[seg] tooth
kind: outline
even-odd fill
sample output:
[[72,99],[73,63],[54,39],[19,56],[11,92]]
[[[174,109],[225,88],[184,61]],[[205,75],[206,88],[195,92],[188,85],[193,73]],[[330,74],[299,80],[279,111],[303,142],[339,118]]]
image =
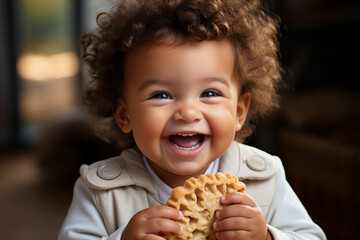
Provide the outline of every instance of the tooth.
[[177,135],[185,137],[189,136],[193,136],[197,134],[194,133],[189,133],[191,134],[177,134]]
[[179,146],[180,145],[174,144],[175,147],[183,150],[193,150],[197,148],[201,145],[199,142],[198,144],[192,147],[187,148]]

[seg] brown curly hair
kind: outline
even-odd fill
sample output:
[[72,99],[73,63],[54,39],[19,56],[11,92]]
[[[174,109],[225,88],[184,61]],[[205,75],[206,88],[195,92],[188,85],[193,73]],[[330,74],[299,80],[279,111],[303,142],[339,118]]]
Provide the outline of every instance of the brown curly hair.
[[188,41],[220,40],[225,39],[229,40],[234,47],[236,56],[235,66],[237,78],[243,92],[250,93],[251,97],[251,105],[246,122],[241,130],[237,135],[238,140],[242,141],[253,132],[256,121],[278,106],[279,100],[277,90],[280,83],[282,70],[278,58],[278,42],[277,37],[279,22],[277,18],[268,13],[267,9],[257,0],[142,0],[132,1],[122,0],[115,5],[109,13],[100,13],[97,17],[98,28],[93,32],[83,34],[80,39],[83,52],[83,60],[88,65],[89,81],[83,95],[83,104],[88,113],[96,119],[96,132],[105,141],[115,141],[126,147],[134,143],[132,134],[124,134],[116,125],[113,115],[113,110],[116,106],[116,99],[122,94],[124,58],[128,52],[146,43],[162,43],[178,45]]

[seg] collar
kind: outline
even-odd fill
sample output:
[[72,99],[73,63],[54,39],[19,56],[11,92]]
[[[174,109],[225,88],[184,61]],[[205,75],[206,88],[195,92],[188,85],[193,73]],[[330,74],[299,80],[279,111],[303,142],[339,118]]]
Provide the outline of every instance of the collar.
[[141,160],[141,155],[140,151],[136,148],[131,148],[123,151],[120,156],[115,157],[105,160],[97,162],[89,166],[83,164],[80,168],[80,172],[81,176],[87,185],[92,188],[98,190],[106,190],[119,187],[126,186],[135,185],[144,188],[148,191],[155,196],[157,195],[152,179],[146,169]]
[[[154,196],[158,196],[152,179],[145,167],[141,158],[141,152],[137,149],[128,149],[123,151],[120,156],[97,162],[89,166],[83,164],[80,169],[81,176],[87,185],[92,188],[98,190],[106,190],[126,186],[135,185],[144,188]],[[274,160],[276,157],[270,155],[260,150],[234,141],[225,153],[221,156],[220,161],[219,171],[225,174],[228,173],[235,175],[241,180],[264,180],[273,176],[276,172],[278,168],[278,162]]]
[[225,174],[228,173],[238,177],[239,180],[264,180],[269,178],[273,176],[276,172],[278,168],[278,161],[275,160],[276,157],[269,154],[256,148],[249,146],[233,141],[227,151],[221,156],[221,160],[220,167],[219,171]]

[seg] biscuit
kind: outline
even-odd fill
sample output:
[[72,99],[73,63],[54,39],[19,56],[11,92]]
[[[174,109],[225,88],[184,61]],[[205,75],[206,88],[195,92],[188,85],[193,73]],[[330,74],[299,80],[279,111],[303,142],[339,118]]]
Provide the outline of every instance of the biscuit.
[[227,193],[236,192],[244,192],[246,188],[245,184],[239,181],[235,176],[228,174],[217,173],[215,174],[206,174],[201,175],[197,178],[191,178],[186,181],[184,185],[173,189],[171,196],[167,201],[167,205],[175,208],[183,212],[183,218],[177,222],[183,226],[184,230],[181,235],[167,234],[164,237],[169,240],[193,240],[216,239],[214,230],[212,226],[214,221],[214,215],[216,211],[221,209],[225,206],[220,202],[220,198]]

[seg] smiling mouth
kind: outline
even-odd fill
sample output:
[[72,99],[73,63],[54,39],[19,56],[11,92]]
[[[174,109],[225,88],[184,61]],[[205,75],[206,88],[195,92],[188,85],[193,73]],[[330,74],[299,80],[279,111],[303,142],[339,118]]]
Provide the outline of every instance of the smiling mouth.
[[169,136],[169,142],[178,149],[185,150],[194,150],[200,147],[204,141],[205,137],[203,134],[189,133],[191,134],[178,134]]

